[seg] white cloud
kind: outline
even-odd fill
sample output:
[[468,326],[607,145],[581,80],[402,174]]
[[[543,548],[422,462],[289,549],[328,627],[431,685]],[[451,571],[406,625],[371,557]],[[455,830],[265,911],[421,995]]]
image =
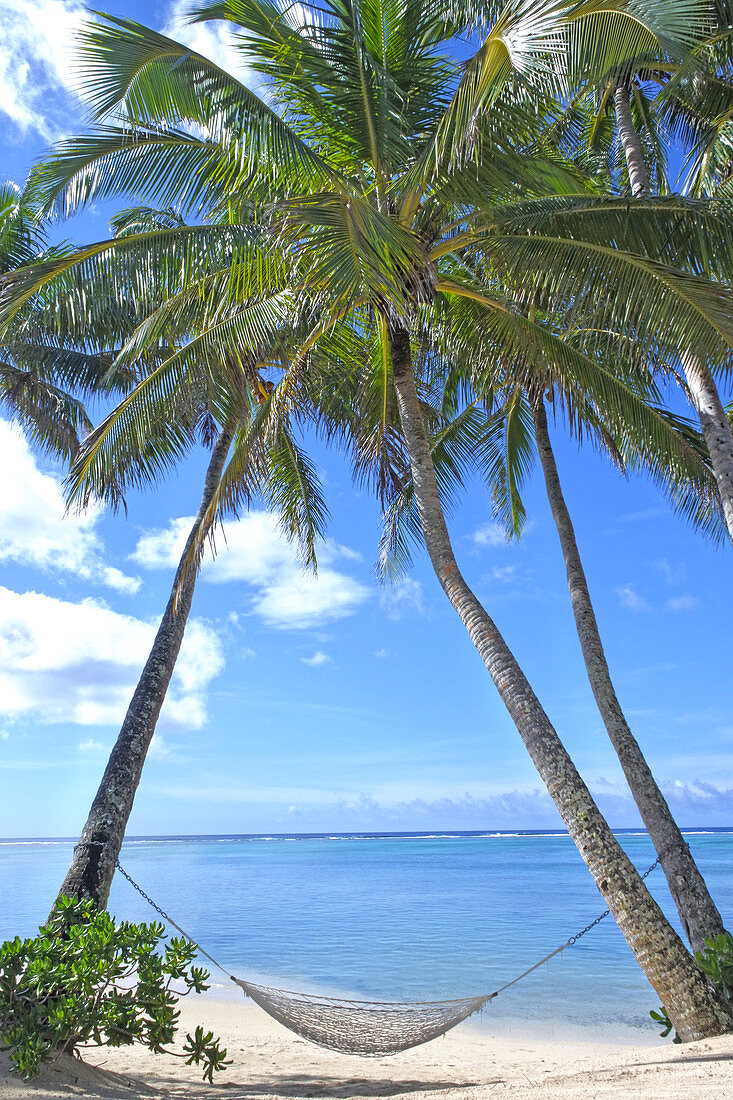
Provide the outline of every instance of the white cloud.
[[675,612],[690,610],[694,609],[698,605],[698,600],[693,596],[689,594],[684,594],[677,597],[671,597],[666,601],[666,605],[669,610]]
[[48,141],[60,136],[69,121],[70,97],[75,88],[74,56],[76,35],[82,23],[89,19],[89,13],[79,0],[0,0],[0,109],[21,133],[36,132]]
[[6,421],[0,420],[0,468],[13,471],[13,476],[4,478],[0,487],[0,561],[13,561],[47,570],[67,572],[127,594],[133,594],[139,589],[141,581],[104,562],[102,541],[96,529],[103,511],[97,506],[82,514],[65,514],[64,494],[59,479],[40,470],[21,431]]
[[646,600],[636,592],[631,584],[626,584],[615,589],[616,594],[623,606],[632,611],[647,611],[651,610],[650,606]]
[[193,517],[181,517],[170,521],[167,528],[150,531],[141,536],[130,559],[148,569],[175,567],[178,563],[189,531],[193,522]]
[[3,729],[0,732],[0,741],[8,741],[10,738],[9,730]]
[[[0,587],[0,715],[10,718],[25,716],[44,723],[70,722],[84,726],[115,726],[121,723],[158,625],[117,613],[93,599],[74,604],[34,592],[18,593]],[[196,730],[206,723],[205,692],[211,680],[222,670],[224,662],[221,645],[214,629],[196,618],[189,623],[161,719],[164,726]]]
[[[224,537],[218,537],[216,560],[207,557],[202,570],[202,578],[211,583],[244,582],[256,590],[251,599],[250,610],[272,627],[292,629],[309,628],[353,614],[369,595],[369,590],[354,578],[332,566],[343,559],[351,560],[352,552],[329,540],[318,548],[319,567],[317,577],[301,568],[295,548],[280,531],[275,514],[253,510],[238,521],[227,525]],[[166,529],[146,533],[139,540],[132,558],[138,564],[148,568],[172,567],[178,562],[192,518],[182,517],[171,521]]]
[[[33,131],[46,140],[54,140],[66,132],[78,98],[78,32],[83,24],[92,20],[93,16],[81,0],[0,0],[0,109],[22,136]],[[163,33],[187,45],[243,80],[249,75],[241,52],[234,47],[234,33],[225,21],[188,25],[185,16],[192,3],[188,0],[173,0]]]
[[191,24],[188,20],[188,14],[193,6],[191,0],[174,0],[163,33],[169,37],[188,46],[193,50],[212,61],[219,67],[231,73],[241,80],[248,76],[242,51],[236,48],[234,34],[230,24],[222,20]]
[[662,559],[655,563],[655,568],[661,573],[668,585],[675,585],[680,583],[684,580],[686,573],[686,567],[684,563],[671,564],[667,559]]
[[380,659],[385,659],[389,657],[390,653],[388,649],[384,648],[381,648],[374,652],[374,656]]
[[507,565],[509,566],[495,567],[492,570],[492,575],[494,579],[500,583],[505,584],[511,583],[515,578],[517,567],[514,565]]
[[249,646],[245,646],[242,651],[242,656],[244,660],[252,659],[256,657],[256,652],[253,648]]
[[146,758],[153,760],[158,760],[170,758],[174,755],[168,745],[160,734],[156,732],[150,744]]
[[506,532],[503,526],[497,522],[491,522],[480,527],[475,531],[472,537],[474,543],[480,547],[491,547],[506,546],[508,543]]
[[389,618],[395,620],[399,619],[408,611],[414,611],[423,615],[426,611],[420,582],[409,577],[405,577],[381,590],[380,601]]
[[[244,807],[267,806],[269,829],[281,821],[286,828],[310,832],[363,830],[396,831],[483,829],[490,834],[497,830],[509,830],[510,838],[495,836],[496,843],[512,843],[511,831],[518,829],[546,829],[560,836],[566,835],[565,827],[547,792],[542,789],[501,789],[484,793],[477,790],[438,795],[429,790],[416,796],[386,797],[380,793],[282,787],[250,787],[245,783],[196,783],[155,787],[151,792],[159,797],[191,802],[240,804],[241,809],[237,820],[241,825]],[[695,780],[690,783],[678,781],[662,784],[674,815],[686,829],[729,824],[733,807],[733,788]],[[599,780],[591,785],[593,794],[612,827],[640,826],[638,811],[625,785]],[[262,830],[261,817],[252,821],[252,831]]]
[[326,653],[324,651],[318,650],[310,657],[301,657],[300,660],[305,664],[311,667],[320,667],[332,663],[332,658]]
[[97,740],[90,738],[90,739],[80,742],[78,746],[78,750],[85,752],[100,752],[107,751],[109,747]]

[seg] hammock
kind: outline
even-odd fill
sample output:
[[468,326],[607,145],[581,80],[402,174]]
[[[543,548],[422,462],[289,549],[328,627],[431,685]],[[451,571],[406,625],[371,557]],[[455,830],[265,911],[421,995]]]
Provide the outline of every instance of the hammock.
[[[498,995],[571,946],[610,914],[607,910],[560,946],[491,993],[462,999],[425,1002],[377,1002],[349,999],[278,989],[253,983],[232,975],[149,897],[116,860],[115,866],[141,896],[173,927],[177,930],[263,1010],[287,1028],[311,1042],[346,1054],[376,1056],[393,1054],[425,1043],[442,1035],[480,1010]],[[645,879],[659,863],[658,859],[641,877]]]
[[482,1008],[494,995],[455,1000],[409,1003],[360,1001],[282,990],[254,984],[238,978],[231,979],[268,1014],[295,1033],[319,1045],[347,1054],[388,1055],[420,1045],[440,1036]]

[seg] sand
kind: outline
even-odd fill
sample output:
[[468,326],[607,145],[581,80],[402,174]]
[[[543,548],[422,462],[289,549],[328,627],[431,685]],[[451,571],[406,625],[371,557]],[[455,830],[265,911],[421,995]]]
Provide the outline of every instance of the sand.
[[667,1100],[724,1100],[733,1098],[733,1036],[681,1046],[667,1043],[641,1047],[585,1041],[496,1036],[465,1023],[440,1040],[393,1057],[373,1059],[335,1054],[298,1039],[249,1003],[209,995],[181,1002],[183,1033],[199,1022],[220,1034],[234,1063],[210,1085],[202,1082],[198,1071],[178,1060],[136,1049],[86,1051],[85,1063],[66,1057],[44,1068],[40,1076],[28,1084],[10,1074],[5,1056],[0,1054],[0,1100],[60,1100],[84,1095],[116,1100],[155,1096],[201,1100],[218,1096],[231,1100],[250,1098],[348,1098],[394,1096],[414,1100],[476,1100],[504,1096],[517,1100],[594,1100],[640,1098]]

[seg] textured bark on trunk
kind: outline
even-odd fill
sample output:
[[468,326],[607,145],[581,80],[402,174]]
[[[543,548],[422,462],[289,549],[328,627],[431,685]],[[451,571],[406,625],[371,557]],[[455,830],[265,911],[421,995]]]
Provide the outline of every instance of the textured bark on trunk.
[[149,655],[134,693],[67,873],[58,894],[92,899],[100,907],[106,906],[113,875],[147,753],[182,643],[196,582],[196,571],[190,570],[183,580],[177,600],[176,596],[185,561],[197,527],[218,486],[232,437],[231,430],[224,429],[216,441],[206,475],[203,495],[195,524],[186,543],[175,577],[170,597]]
[[408,331],[400,327],[390,327],[390,345],[399,416],[410,461],[414,490],[429,557],[440,583],[467,630],[504,702],[532,759],[586,865],[642,969],[657,992],[681,1038],[686,1041],[720,1034],[733,1029],[733,1010],[710,985],[662,913],[604,819],[503,637],[460,573],[452,549],[440,501],[430,449],[414,380]]
[[571,520],[563,495],[549,435],[543,398],[539,395],[533,403],[536,443],[543,471],[548,498],[562,548],[574,617],[589,681],[600,713],[643,821],[654,845],[686,933],[694,950],[702,950],[706,937],[717,935],[724,928],[722,919],[710,895],[702,876],[643,755],[627,723],[612,683]]
[[726,523],[730,537],[733,542],[733,432],[726,416],[716,384],[710,372],[697,356],[688,351],[681,357],[686,379],[694,405],[699,417],[702,433],[708,448],[723,507]]
[[626,83],[621,82],[616,85],[614,93],[614,101],[618,135],[624,152],[632,195],[639,196],[646,194],[650,191],[650,182],[642,145],[632,122],[629,88]]

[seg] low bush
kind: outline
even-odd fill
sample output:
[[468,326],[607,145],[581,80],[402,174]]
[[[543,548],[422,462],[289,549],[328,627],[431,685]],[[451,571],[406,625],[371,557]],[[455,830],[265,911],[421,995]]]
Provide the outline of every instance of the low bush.
[[[705,950],[695,952],[695,959],[712,984],[729,1000],[733,1001],[733,935],[727,930],[718,935],[705,940]],[[670,1020],[666,1009],[662,1006],[659,1010],[650,1012],[651,1017],[663,1028],[660,1036],[667,1037],[674,1028]],[[675,1031],[673,1041],[677,1043],[681,1042]]]
[[139,1043],[155,1053],[168,1053],[201,1066],[204,1078],[213,1082],[213,1074],[230,1064],[219,1040],[200,1026],[187,1035],[181,1054],[168,1049],[177,1034],[179,1016],[178,997],[207,990],[208,971],[193,965],[195,947],[183,938],[166,939],[163,924],[116,923],[113,917],[90,902],[62,897],[57,901],[49,919],[33,940],[16,938],[0,945],[0,1039],[17,1072],[28,1078],[36,1074],[41,1064],[61,1052],[78,1054],[85,1046],[121,1046]]
[[706,946],[704,951],[696,952],[695,957],[698,963],[711,982],[721,991],[726,998],[733,1001],[733,936],[729,931],[725,931],[720,934],[705,941]]

